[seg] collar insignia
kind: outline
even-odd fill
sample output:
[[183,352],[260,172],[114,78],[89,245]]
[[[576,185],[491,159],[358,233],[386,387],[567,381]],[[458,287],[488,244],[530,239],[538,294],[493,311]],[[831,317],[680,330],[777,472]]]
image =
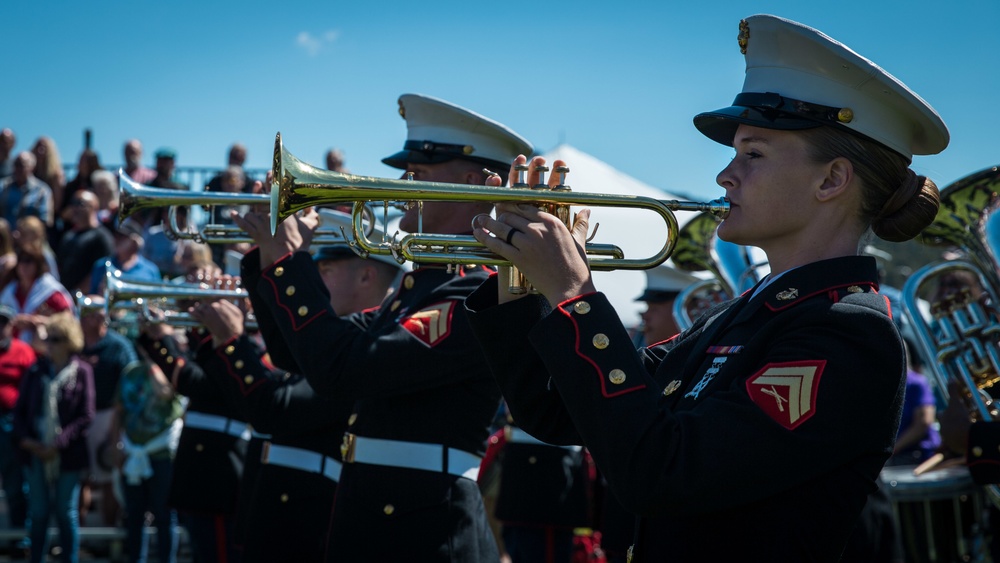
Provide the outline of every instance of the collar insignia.
[[779,292],[775,295],[778,300],[785,301],[796,299],[798,296],[798,288],[789,288],[789,289]]
[[864,291],[860,286],[856,285],[852,285],[847,288],[848,293],[863,293]]
[[673,380],[666,386],[663,392],[663,396],[669,396],[680,388],[681,384],[681,380]]

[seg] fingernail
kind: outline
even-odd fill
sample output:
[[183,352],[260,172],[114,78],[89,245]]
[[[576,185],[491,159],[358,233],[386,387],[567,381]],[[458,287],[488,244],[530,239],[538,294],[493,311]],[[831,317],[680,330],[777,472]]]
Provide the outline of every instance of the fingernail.
[[472,229],[482,229],[485,224],[485,217],[483,214],[479,214],[472,219]]

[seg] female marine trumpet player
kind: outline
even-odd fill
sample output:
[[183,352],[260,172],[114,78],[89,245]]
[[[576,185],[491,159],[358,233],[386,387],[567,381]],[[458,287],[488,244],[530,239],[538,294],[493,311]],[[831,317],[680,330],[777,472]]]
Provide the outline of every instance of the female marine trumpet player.
[[498,206],[497,220],[482,215],[474,221],[475,237],[519,268],[541,295],[509,295],[501,271],[465,301],[475,330],[517,423],[545,443],[587,445],[622,505],[638,516],[633,561],[836,561],[891,450],[900,414],[905,366],[902,346],[885,299],[879,295],[875,261],[857,254],[868,231],[893,242],[910,239],[933,219],[938,205],[936,185],[908,169],[913,154],[933,154],[945,149],[949,136],[944,123],[928,104],[875,64],[812,28],[773,16],[754,16],[741,22],[740,46],[747,59],[746,80],[732,107],[696,115],[695,126],[710,139],[735,148],[735,157],[716,177],[731,201],[731,212],[718,229],[721,239],[764,249],[773,273],[743,296],[707,312],[688,332],[636,352],[605,296],[597,292],[581,251],[589,214],[582,210],[572,229],[528,206]]

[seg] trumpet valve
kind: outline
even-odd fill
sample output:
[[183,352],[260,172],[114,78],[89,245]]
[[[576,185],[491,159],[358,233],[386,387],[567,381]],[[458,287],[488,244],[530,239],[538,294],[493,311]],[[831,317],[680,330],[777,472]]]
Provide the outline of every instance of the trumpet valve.
[[517,173],[517,179],[512,188],[520,189],[530,187],[527,183],[527,173],[529,170],[529,166],[526,164],[518,164],[514,168]]
[[548,166],[540,165],[535,167],[535,170],[538,174],[538,182],[533,186],[533,189],[549,189],[545,178],[545,174],[550,170]]
[[556,167],[554,172],[559,175],[559,184],[552,189],[555,191],[566,192],[571,191],[571,187],[565,184],[566,176],[570,171],[569,167],[565,166]]

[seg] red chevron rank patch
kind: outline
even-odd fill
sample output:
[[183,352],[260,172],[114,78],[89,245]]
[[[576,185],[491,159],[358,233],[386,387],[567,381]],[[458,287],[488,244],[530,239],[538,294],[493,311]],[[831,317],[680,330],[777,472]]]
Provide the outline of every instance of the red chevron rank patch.
[[789,430],[794,429],[807,420],[815,413],[818,387],[826,360],[768,364],[747,380],[746,389],[752,401],[774,420]]
[[452,313],[455,305],[455,301],[446,301],[420,310],[400,320],[402,326],[425,345],[429,347],[433,347],[445,339],[450,333]]

